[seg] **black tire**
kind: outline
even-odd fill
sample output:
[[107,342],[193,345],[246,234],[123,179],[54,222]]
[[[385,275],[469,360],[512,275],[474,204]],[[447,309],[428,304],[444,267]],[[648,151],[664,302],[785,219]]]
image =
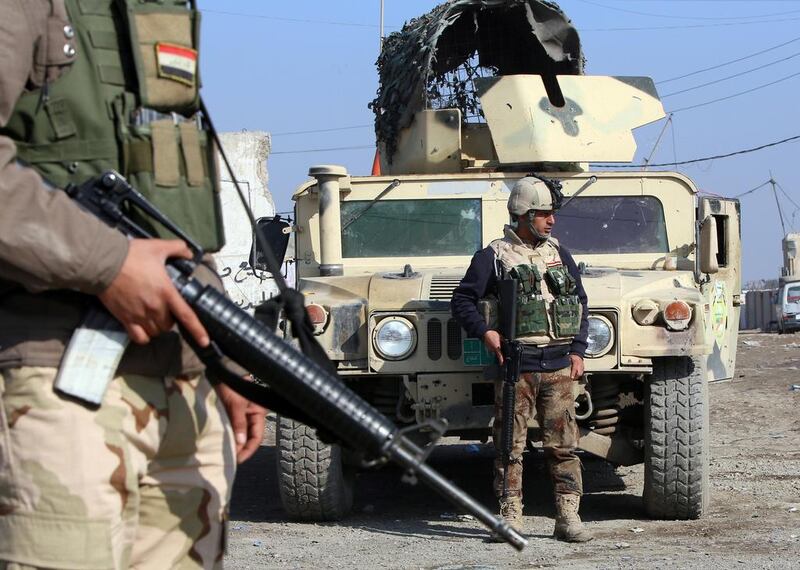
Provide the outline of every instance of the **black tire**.
[[341,446],[326,444],[318,438],[315,430],[299,422],[286,418],[278,417],[276,437],[278,456],[277,466],[280,498],[285,511],[292,519],[306,521],[329,521],[340,520],[351,512],[353,504],[353,493],[355,478],[355,468],[343,463]]
[[645,404],[645,474],[643,498],[645,509],[651,517],[663,519],[697,519],[708,509],[710,496],[709,473],[710,468],[708,391],[703,357],[670,357],[654,359],[654,371],[647,385]]

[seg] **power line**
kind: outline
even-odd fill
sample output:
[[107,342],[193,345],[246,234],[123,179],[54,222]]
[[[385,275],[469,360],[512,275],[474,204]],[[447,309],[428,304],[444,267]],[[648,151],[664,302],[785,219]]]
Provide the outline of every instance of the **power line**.
[[692,16],[677,16],[673,15],[644,12],[611,6],[589,0],[578,0],[579,2],[607,9],[631,14],[665,18],[687,20],[710,20],[714,21],[774,17],[796,13],[800,12],[800,10],[794,10],[783,12],[768,14],[744,16],[720,16],[714,17]]
[[365,125],[359,125],[340,127],[322,129],[318,129],[298,131],[285,132],[271,133],[270,132],[271,136],[283,136],[296,135],[309,134],[338,131],[351,130],[363,128],[370,128],[375,125],[370,124]]
[[338,151],[346,150],[369,149],[374,149],[375,145],[364,145],[362,146],[332,147],[330,148],[304,149],[271,152],[269,156],[276,155],[294,154],[311,153],[319,152]]
[[[202,13],[211,13],[221,15],[269,20],[292,23],[301,23],[318,24],[336,26],[356,27],[369,28],[378,28],[379,24],[370,24],[355,22],[332,21],[324,20],[304,19],[273,16],[258,14],[244,13],[207,9],[203,9]],[[390,28],[395,26],[386,26]]]
[[757,56],[780,48],[795,42],[800,41],[800,37],[796,37],[783,43],[731,60],[709,67],[697,70],[686,74],[663,80],[655,82],[658,85],[674,81],[723,67],[749,59]]
[[796,208],[800,209],[800,205],[791,198],[791,197],[776,180],[775,183],[784,195]]
[[[644,31],[703,28],[774,23],[782,23],[799,20],[799,18],[768,19],[764,20],[737,22],[725,22],[705,24],[674,25],[666,26],[626,27],[598,28],[578,28],[578,32]],[[321,20],[292,18],[226,11],[207,9],[202,12],[220,15],[268,20],[291,23],[314,24],[349,27],[372,28],[379,28],[379,24],[370,24],[355,22]],[[385,28],[400,29],[400,26],[392,26],[386,25]]]
[[657,164],[635,164],[631,165],[623,164],[596,164],[593,166],[604,168],[630,168],[659,167],[676,166],[704,162],[719,159],[728,158],[733,156],[745,154],[761,150],[767,148],[795,141],[800,139],[800,135],[796,135],[784,139],[755,147],[741,150],[725,154],[683,161]]
[[657,26],[633,27],[586,28],[577,28],[580,33],[590,32],[603,32],[626,31],[652,31],[669,30],[688,29],[709,28],[735,26],[776,23],[785,23],[800,20],[800,17],[796,18],[786,18],[770,20],[765,20],[741,22],[728,22],[709,24],[697,24],[679,25]]
[[777,181],[775,181],[775,184],[778,188],[783,194],[796,208],[792,211],[792,215],[790,223],[793,231],[795,231],[795,219],[797,214],[800,209],[800,205],[797,204],[789,195]]
[[761,70],[794,58],[800,56],[800,51],[784,58],[767,63],[758,67],[747,70],[731,75],[712,81],[659,96],[662,99],[705,87]]
[[768,180],[757,186],[745,192],[733,196],[734,199],[738,199],[745,196],[750,194],[764,187],[769,184],[770,184],[770,180]]
[[715,103],[727,100],[746,94],[777,84],[797,76],[800,75],[800,72],[797,72],[781,78],[777,80],[740,92],[701,103],[680,108],[669,111],[671,113],[676,113],[709,105]]

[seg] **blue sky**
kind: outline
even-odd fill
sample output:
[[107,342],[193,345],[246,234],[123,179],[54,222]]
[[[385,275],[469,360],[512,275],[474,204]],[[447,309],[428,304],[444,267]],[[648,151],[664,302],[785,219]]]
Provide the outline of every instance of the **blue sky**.
[[[306,179],[310,164],[342,164],[352,174],[369,174],[374,153],[373,114],[367,107],[377,90],[379,0],[236,0],[199,0],[204,11],[202,69],[205,97],[219,130],[263,130],[273,134],[272,154],[268,161],[269,185],[279,212],[292,210],[291,192]],[[729,153],[800,134],[800,110],[797,93],[800,86],[800,0],[562,0],[559,4],[579,28],[589,75],[646,75],[654,78],[668,112],[753,90],[749,93],[693,109],[676,112],[650,162],[654,163],[680,161]],[[727,196],[742,194],[774,177],[789,197],[778,191],[789,231],[800,231],[800,213],[788,198],[800,205],[799,141],[733,157],[677,167],[706,192]],[[744,280],[777,277],[781,262],[781,224],[769,185],[742,197]],[[385,33],[399,29],[405,21],[431,10],[438,2],[430,0],[385,0]],[[637,131],[638,163],[650,154],[665,123],[660,122]],[[741,61],[672,81],[676,77],[746,57]],[[662,96],[738,74],[743,75],[667,97]]]

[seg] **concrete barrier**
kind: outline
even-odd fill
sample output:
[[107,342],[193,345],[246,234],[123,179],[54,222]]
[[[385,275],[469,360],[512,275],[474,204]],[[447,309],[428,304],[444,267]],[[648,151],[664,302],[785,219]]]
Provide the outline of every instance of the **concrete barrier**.
[[747,291],[744,295],[744,305],[740,313],[740,321],[739,326],[740,330],[749,330],[756,329],[766,332],[771,332],[776,330],[775,314],[773,300],[777,289],[767,289],[765,290],[759,290]]

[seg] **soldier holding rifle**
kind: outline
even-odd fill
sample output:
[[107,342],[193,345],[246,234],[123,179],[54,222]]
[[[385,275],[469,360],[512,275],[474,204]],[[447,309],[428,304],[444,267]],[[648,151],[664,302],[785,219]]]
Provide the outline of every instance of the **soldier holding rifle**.
[[[528,175],[514,184],[507,203],[512,223],[504,228],[504,236],[476,253],[452,300],[452,313],[470,336],[482,339],[490,353],[495,354],[505,373],[495,380],[495,410],[493,438],[498,455],[495,461],[494,489],[500,503],[500,513],[513,527],[522,530],[522,454],[526,446],[528,421],[535,413],[542,430],[542,439],[554,488],[557,513],[554,538],[572,542],[585,542],[593,537],[582,525],[578,514],[582,485],[580,458],[575,454],[578,437],[572,383],[583,375],[588,327],[587,300],[578,269],[570,253],[550,235],[562,197],[559,182]],[[499,300],[500,330],[491,328],[479,310],[479,301],[491,296]]]
[[[220,567],[228,505],[236,462],[248,458],[260,444],[266,412],[223,385],[213,387],[205,378],[202,365],[172,327],[175,318],[202,347],[210,342],[204,327],[173,286],[164,266],[166,259],[192,257],[184,241],[130,239],[79,208],[65,193],[48,187],[43,178],[62,188],[112,169],[124,174],[210,252],[223,246],[214,151],[198,114],[198,57],[199,15],[192,1],[0,0],[0,565],[55,568],[117,568]],[[123,325],[117,330],[79,328],[91,306],[103,306]],[[59,375],[101,395],[95,405],[53,386]],[[76,330],[93,330],[107,344],[82,344]],[[219,283],[214,271],[201,265],[198,277]],[[64,358],[67,345],[75,359]],[[90,359],[95,367],[81,368]]]

